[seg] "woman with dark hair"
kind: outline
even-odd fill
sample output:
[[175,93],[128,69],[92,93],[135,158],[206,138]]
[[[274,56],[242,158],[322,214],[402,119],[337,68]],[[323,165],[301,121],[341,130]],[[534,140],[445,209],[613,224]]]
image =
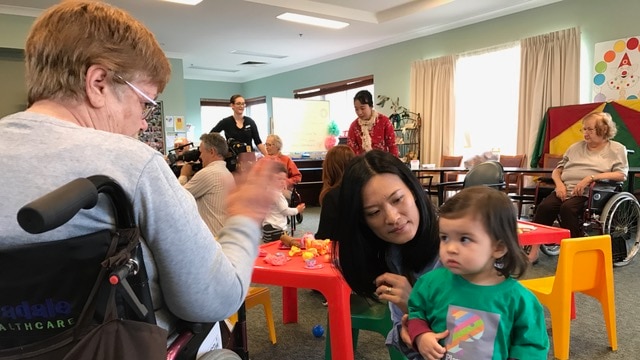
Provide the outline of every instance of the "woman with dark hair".
[[243,115],[246,105],[245,99],[240,94],[236,94],[230,97],[230,106],[233,110],[233,115],[222,119],[211,129],[210,133],[217,132],[217,133],[224,132],[224,135],[227,141],[233,139],[238,142],[251,146],[252,141],[264,156],[268,155],[265,145],[262,143],[256,123],[252,118]]
[[436,210],[426,197],[422,186],[406,165],[390,153],[377,150],[372,150],[351,160],[344,174],[339,197],[340,211],[336,226],[334,256],[345,279],[356,294],[375,300],[387,300],[390,305],[394,327],[387,337],[386,345],[394,345],[407,354],[411,351],[400,338],[400,322],[403,314],[408,312],[408,297],[418,277],[440,265],[438,256],[439,244]]
[[373,108],[373,98],[371,93],[366,90],[361,90],[354,96],[354,108],[358,118],[352,122],[348,131],[347,143],[353,150],[358,155],[373,149],[377,149],[388,152],[398,157],[399,153],[396,141],[394,128],[389,118],[382,114],[376,112]]
[[323,162],[322,171],[322,179],[323,183],[319,198],[321,209],[317,233],[315,235],[315,239],[333,239],[338,217],[339,208],[338,201],[343,174],[346,167],[350,160],[356,156],[353,151],[348,145],[338,145],[331,148],[327,153]]

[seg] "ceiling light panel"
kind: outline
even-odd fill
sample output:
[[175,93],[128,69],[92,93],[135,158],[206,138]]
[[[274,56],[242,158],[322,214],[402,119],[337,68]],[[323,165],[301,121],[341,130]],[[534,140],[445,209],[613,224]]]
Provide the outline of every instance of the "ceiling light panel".
[[201,0],[163,0],[161,1],[177,3],[181,4],[190,5],[196,5],[203,1]]
[[288,57],[287,55],[283,55],[271,54],[255,52],[242,50],[235,50],[231,51],[232,54],[241,55],[245,55],[259,57],[282,59]]
[[289,13],[287,12],[280,15],[276,16],[277,19],[288,21],[309,25],[323,27],[333,29],[341,29],[349,26],[349,23],[338,21],[304,15],[293,13]]

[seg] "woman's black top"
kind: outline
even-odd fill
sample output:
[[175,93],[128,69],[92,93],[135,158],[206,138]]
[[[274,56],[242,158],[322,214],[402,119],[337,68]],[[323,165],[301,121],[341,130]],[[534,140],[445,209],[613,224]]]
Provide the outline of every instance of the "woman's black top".
[[326,193],[322,203],[320,216],[317,233],[315,235],[315,239],[328,239],[335,240],[336,226],[339,219],[339,202],[340,186],[330,190]]
[[232,139],[251,146],[252,142],[256,145],[262,144],[262,140],[260,138],[257,126],[254,120],[246,116],[243,117],[244,121],[242,128],[238,128],[232,115],[221,120],[214,126],[210,132],[215,132],[219,133],[224,131],[224,135],[228,142]]

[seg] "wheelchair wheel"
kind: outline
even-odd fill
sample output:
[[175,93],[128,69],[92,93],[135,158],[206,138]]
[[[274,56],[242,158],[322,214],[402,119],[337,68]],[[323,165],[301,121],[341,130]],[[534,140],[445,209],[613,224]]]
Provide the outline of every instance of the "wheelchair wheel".
[[560,252],[560,245],[558,244],[543,244],[541,245],[540,246],[540,250],[545,254],[549,256],[558,256]]
[[610,234],[612,241],[613,260],[614,266],[624,266],[628,264],[637,253],[640,248],[640,235],[639,231],[640,219],[640,205],[635,197],[631,193],[624,192],[614,195],[606,204],[601,214],[602,230],[603,234]]

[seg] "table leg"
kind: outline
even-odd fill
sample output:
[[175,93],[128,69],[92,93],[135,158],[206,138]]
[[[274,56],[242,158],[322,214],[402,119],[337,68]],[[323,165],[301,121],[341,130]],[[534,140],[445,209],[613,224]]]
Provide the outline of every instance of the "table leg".
[[291,323],[298,323],[298,303],[297,288],[287,287],[282,287],[282,298],[283,322],[284,324]]
[[351,360],[354,358],[352,338],[350,303],[350,296],[351,290],[346,284],[342,284],[335,288],[317,289],[323,293],[328,303],[328,312],[330,331],[331,352],[332,360]]

